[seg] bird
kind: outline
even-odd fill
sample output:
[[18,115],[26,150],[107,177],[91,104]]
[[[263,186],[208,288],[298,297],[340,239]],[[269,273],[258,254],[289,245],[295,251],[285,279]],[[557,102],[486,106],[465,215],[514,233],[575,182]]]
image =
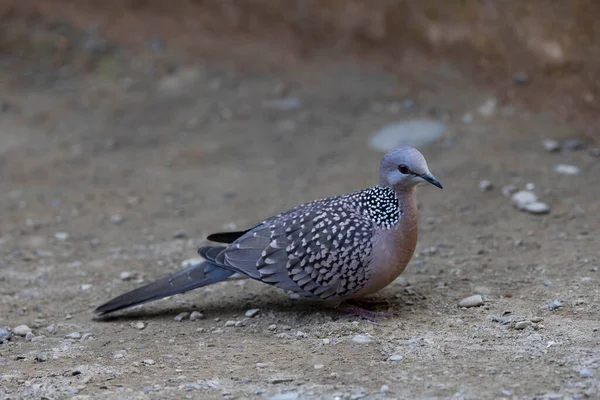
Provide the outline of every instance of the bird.
[[388,151],[381,159],[378,185],[349,193],[315,200],[268,218],[243,231],[212,233],[206,239],[220,244],[199,247],[198,252],[204,260],[181,271],[164,277],[114,298],[96,308],[95,312],[101,317],[120,310],[238,277],[249,278],[292,292],[304,298],[322,301],[334,307],[368,319],[376,318],[380,314],[353,303],[386,287],[404,271],[415,251],[418,234],[418,216],[416,186],[427,182],[443,190],[442,184],[432,174],[423,155],[416,148],[400,145]]

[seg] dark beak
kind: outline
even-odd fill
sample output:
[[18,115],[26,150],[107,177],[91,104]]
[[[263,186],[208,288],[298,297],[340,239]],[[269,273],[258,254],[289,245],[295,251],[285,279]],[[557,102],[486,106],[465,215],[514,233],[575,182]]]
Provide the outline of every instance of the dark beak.
[[426,174],[420,175],[420,177],[433,185],[441,189],[443,189],[443,187],[441,183],[430,173],[428,173]]

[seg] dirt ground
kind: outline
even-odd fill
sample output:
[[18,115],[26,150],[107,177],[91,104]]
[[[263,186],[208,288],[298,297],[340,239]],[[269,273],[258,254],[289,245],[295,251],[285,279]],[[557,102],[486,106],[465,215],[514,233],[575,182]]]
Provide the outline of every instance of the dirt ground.
[[[16,335],[0,346],[0,399],[110,398],[135,399],[195,398],[214,399],[591,399],[600,397],[600,244],[599,159],[591,149],[599,144],[585,141],[583,150],[544,151],[543,139],[580,139],[578,127],[557,123],[553,116],[502,100],[484,116],[477,110],[497,93],[481,89],[450,63],[437,63],[415,52],[393,75],[363,60],[310,61],[275,73],[235,67],[209,59],[179,64],[163,56],[160,39],[151,43],[157,54],[138,58],[89,32],[75,32],[65,24],[48,28],[12,26],[20,35],[0,57],[0,327],[12,330],[23,323],[33,329],[27,340]],[[94,320],[93,309],[111,297],[181,268],[211,232],[244,227],[302,202],[376,184],[380,154],[367,147],[373,133],[390,122],[419,118],[442,120],[447,126],[443,139],[421,149],[445,190],[420,187],[420,238],[416,254],[404,275],[375,297],[377,310],[399,313],[377,325],[357,318],[344,319],[317,304],[291,299],[282,291],[250,281],[227,282],[152,303],[107,320]],[[522,190],[528,184],[553,209],[549,215],[533,215],[518,211],[500,189],[512,183]],[[482,307],[460,308],[459,300],[480,293],[485,301]],[[560,163],[579,167],[576,175],[558,174],[553,168]],[[204,315],[201,319],[176,321],[177,314],[198,310]],[[480,191],[479,182],[485,179],[495,184],[491,191]],[[257,317],[245,318],[248,309],[261,309]]]

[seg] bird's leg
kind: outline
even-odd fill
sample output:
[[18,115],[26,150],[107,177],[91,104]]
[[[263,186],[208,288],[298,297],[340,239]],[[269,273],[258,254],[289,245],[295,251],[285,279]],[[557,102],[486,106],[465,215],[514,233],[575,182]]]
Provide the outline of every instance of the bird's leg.
[[358,316],[365,319],[375,323],[381,318],[386,318],[391,317],[396,315],[394,313],[378,312],[369,310],[354,304],[347,302],[345,302],[340,304],[337,308],[340,311],[348,313],[343,315],[342,314],[341,318],[347,318],[353,316]]

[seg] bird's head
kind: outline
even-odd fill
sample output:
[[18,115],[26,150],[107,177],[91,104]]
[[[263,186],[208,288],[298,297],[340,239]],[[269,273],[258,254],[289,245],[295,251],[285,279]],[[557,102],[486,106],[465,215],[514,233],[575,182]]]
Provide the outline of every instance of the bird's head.
[[385,186],[390,186],[398,190],[406,190],[425,182],[430,183],[442,190],[442,185],[431,173],[428,168],[426,160],[420,152],[412,147],[404,146],[399,146],[390,150],[383,156],[380,167],[380,185]]

